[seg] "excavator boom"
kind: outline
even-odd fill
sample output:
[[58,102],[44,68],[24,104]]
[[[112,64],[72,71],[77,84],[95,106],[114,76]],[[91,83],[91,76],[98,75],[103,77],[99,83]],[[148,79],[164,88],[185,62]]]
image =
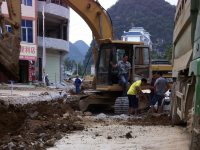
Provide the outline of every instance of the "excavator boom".
[[113,29],[112,22],[110,18],[108,13],[104,9],[98,2],[99,1],[89,0],[63,0],[63,2],[64,2],[77,13],[81,16],[88,25],[92,31],[93,34],[96,40],[99,47],[100,47],[100,39],[109,39],[114,40],[114,34]]

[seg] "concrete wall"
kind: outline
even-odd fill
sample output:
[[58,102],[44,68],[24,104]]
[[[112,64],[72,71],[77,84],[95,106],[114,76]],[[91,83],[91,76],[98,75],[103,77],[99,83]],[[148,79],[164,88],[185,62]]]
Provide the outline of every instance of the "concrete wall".
[[[69,41],[59,39],[53,38],[45,37],[45,45],[46,49],[49,49],[57,51],[62,51],[63,55],[65,55],[69,53]],[[37,39],[38,41],[38,47],[43,47],[43,37],[39,37],[39,35]]]
[[[35,10],[36,12],[36,8],[34,7],[36,7],[35,0],[32,0],[32,6],[27,6],[23,4],[21,4],[22,14],[22,16],[26,17],[30,17],[35,18],[36,17]],[[8,14],[7,3],[5,2],[3,2],[1,8],[2,6],[3,14]]]

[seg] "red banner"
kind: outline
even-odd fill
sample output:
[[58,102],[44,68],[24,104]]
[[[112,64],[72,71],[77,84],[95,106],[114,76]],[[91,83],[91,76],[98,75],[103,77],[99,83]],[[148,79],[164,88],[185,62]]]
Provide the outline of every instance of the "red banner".
[[31,62],[29,62],[28,67],[28,74],[29,82],[32,82],[32,67]]

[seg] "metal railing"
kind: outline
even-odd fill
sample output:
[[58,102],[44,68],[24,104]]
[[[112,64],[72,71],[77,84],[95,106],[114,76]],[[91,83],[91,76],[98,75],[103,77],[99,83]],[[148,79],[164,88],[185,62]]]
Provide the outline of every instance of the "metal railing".
[[[66,8],[69,8],[68,5],[61,0],[50,0],[50,3],[52,3],[62,6]],[[40,1],[47,1],[45,0],[37,0]]]

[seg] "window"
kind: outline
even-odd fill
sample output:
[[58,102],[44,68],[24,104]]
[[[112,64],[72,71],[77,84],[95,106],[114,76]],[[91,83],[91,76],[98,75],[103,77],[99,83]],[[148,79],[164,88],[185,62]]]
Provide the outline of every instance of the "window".
[[33,22],[28,20],[22,20],[22,26],[21,30],[22,36],[22,41],[29,43],[33,43]]
[[135,53],[135,64],[138,65],[149,65],[150,61],[149,63],[149,49],[147,48],[136,48]]
[[28,6],[32,6],[32,0],[21,0],[21,4],[27,5]]
[[[21,4],[23,4],[27,6],[32,6],[32,0],[21,0]],[[3,2],[6,2],[6,0],[3,0]]]
[[[22,20],[21,35],[22,33],[21,37],[23,42],[32,43],[33,43],[33,22],[28,20]],[[6,23],[5,22],[6,30],[9,31],[11,33],[12,33],[11,26]],[[1,32],[2,34],[1,26],[0,28],[0,32],[1,30],[0,35],[1,38]]]

